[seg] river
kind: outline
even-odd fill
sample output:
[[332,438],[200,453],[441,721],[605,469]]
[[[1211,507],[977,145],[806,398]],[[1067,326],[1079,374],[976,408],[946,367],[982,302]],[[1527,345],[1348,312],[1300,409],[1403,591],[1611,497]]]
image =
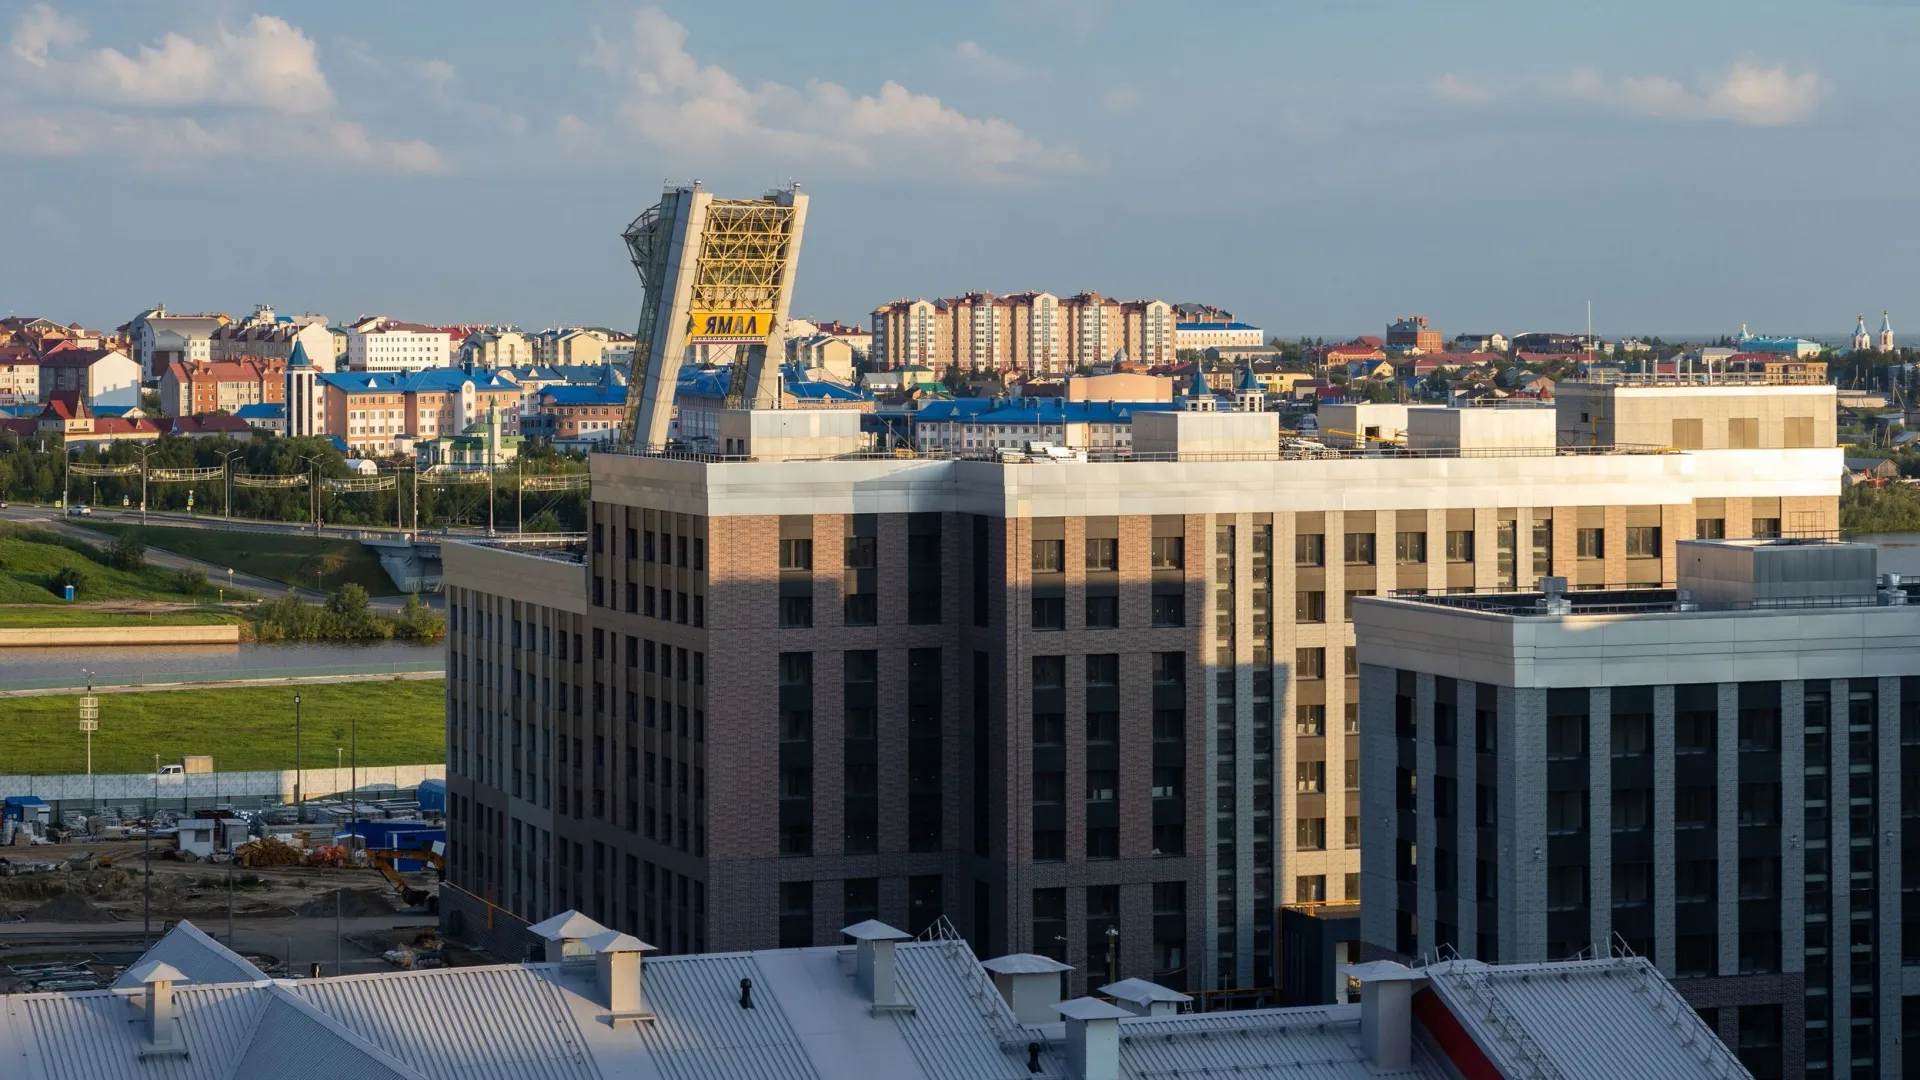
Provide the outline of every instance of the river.
[[233,645],[185,645],[116,647],[8,648],[0,651],[0,690],[29,689],[85,685],[83,669],[92,671],[94,686],[217,680],[223,678],[263,679],[334,674],[377,674],[434,670],[443,667],[442,644],[420,645],[392,642],[360,644],[326,643],[249,643]]

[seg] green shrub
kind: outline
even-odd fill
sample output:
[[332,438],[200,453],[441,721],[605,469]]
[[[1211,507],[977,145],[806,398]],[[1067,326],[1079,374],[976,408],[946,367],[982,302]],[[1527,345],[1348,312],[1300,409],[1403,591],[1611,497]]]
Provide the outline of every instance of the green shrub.
[[117,537],[106,554],[106,564],[115,569],[126,571],[137,571],[145,566],[146,545],[130,532]]
[[184,568],[175,571],[172,577],[172,584],[175,591],[185,594],[197,596],[208,591],[208,581],[205,571],[199,568]]
[[66,587],[71,586],[74,590],[76,598],[84,594],[88,575],[76,567],[69,566],[61,568],[52,575],[49,588],[57,595],[62,595]]

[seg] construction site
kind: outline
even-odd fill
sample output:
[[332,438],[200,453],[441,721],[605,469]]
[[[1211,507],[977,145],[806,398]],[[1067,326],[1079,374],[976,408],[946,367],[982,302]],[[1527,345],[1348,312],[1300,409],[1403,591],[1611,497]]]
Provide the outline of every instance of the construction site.
[[[224,942],[268,974],[285,977],[445,966],[467,955],[440,942],[436,929],[445,832],[440,821],[419,815],[417,802],[393,808],[327,802],[255,812],[216,807],[184,812],[161,811],[144,818],[106,808],[96,816],[55,826],[39,822],[30,807],[11,806],[0,862],[0,993],[105,987],[154,940],[182,921]],[[336,812],[364,814],[335,825]]]

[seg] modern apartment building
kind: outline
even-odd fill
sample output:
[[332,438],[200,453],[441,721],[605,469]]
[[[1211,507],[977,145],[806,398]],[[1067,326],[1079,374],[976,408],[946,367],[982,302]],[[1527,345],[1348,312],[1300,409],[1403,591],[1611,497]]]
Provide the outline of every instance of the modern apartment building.
[[362,319],[348,327],[347,353],[348,369],[357,372],[407,372],[446,367],[451,363],[451,334],[443,328],[407,323],[379,316]]
[[[1498,410],[1456,410],[1454,442],[1283,460],[1273,413],[1150,411],[1134,415],[1131,452],[1010,461],[1000,452],[907,460],[859,455],[858,416],[824,409],[721,414],[736,460],[596,453],[588,563],[573,579],[584,598],[563,658],[501,628],[555,602],[555,585],[525,586],[513,572],[472,572],[449,556],[449,773],[457,852],[449,881],[536,920],[573,906],[671,950],[836,942],[840,926],[874,917],[917,931],[944,914],[984,953],[1041,952],[1074,965],[1082,982],[1113,942],[1124,970],[1187,989],[1275,986],[1274,921],[1282,902],[1353,899],[1361,890],[1359,681],[1350,614],[1355,598],[1407,590],[1517,590],[1553,572],[1603,587],[1672,583],[1676,539],[1836,527],[1839,464],[1830,397],[1806,401],[1824,446],[1786,449],[1777,423],[1751,451],[1501,444]],[[516,890],[506,876],[517,809],[506,783],[516,769],[551,788],[552,891]],[[495,845],[484,859],[457,851],[463,836]],[[1751,387],[1751,409],[1792,388]]]
[[220,411],[232,413],[247,405],[285,401],[286,360],[274,358],[208,362],[176,362],[168,365],[160,380],[159,393],[162,416],[183,416]]
[[940,369],[956,364],[966,369],[1054,374],[1110,362],[1117,356],[1147,364],[1172,363],[1175,357],[1174,310],[1158,299],[1122,302],[1090,292],[1063,298],[1044,292],[997,295],[986,291],[933,301],[904,299],[874,310],[872,356],[876,367],[883,370],[914,364]]
[[1484,961],[1517,962],[1623,948],[1654,962],[1759,1077],[1907,1077],[1902,1046],[1920,1019],[1920,608],[1908,603],[1920,590],[1876,581],[1873,547],[1818,540],[1683,541],[1676,589],[1561,593],[1559,581],[1545,594],[1395,597],[1356,604],[1362,707],[1363,939],[1376,955],[1452,953]]

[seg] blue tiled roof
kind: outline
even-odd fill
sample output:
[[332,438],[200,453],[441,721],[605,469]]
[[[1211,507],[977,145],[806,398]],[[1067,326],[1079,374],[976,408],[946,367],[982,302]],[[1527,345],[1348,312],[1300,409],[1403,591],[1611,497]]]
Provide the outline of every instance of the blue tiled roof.
[[254,403],[241,406],[234,414],[237,417],[250,420],[261,419],[285,419],[286,407],[283,403]]
[[558,384],[544,389],[539,393],[539,400],[543,403],[567,406],[590,405],[621,406],[626,402],[626,388],[619,386]]
[[[854,402],[866,400],[866,395],[836,383],[818,382],[797,378],[798,372],[789,366],[782,366],[783,390],[798,400],[807,401],[837,401]],[[732,372],[730,368],[707,370],[682,367],[676,394],[712,397],[724,397],[730,385]]]
[[518,383],[501,371],[487,370],[470,372],[462,368],[433,368],[415,372],[374,373],[360,372],[324,373],[318,376],[319,381],[350,393],[361,392],[397,393],[414,392],[453,392],[469,380],[477,390],[518,389]]

